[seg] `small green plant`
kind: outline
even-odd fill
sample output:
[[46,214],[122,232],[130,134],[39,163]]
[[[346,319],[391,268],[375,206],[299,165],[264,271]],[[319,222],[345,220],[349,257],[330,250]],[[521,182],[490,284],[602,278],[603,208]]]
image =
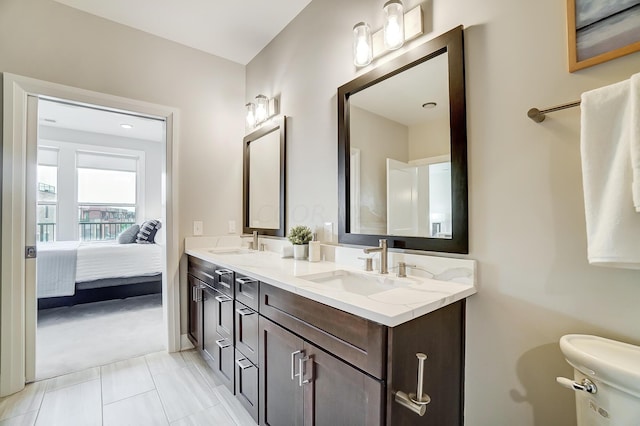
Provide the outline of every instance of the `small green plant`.
[[289,232],[288,238],[291,243],[295,245],[303,245],[307,243],[312,240],[312,232],[310,228],[302,225],[298,225],[291,228]]

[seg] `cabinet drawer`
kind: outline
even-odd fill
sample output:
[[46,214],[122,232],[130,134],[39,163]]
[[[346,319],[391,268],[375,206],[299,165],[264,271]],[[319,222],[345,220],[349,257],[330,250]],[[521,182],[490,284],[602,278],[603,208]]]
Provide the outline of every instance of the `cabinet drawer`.
[[217,357],[214,358],[215,363],[214,370],[218,375],[226,387],[234,394],[235,353],[232,340],[218,335],[215,341],[217,348]]
[[214,272],[216,278],[214,288],[219,291],[233,299],[234,297],[234,272],[228,269],[218,268]]
[[236,274],[235,285],[235,298],[242,303],[255,311],[258,311],[259,299],[259,294],[258,292],[259,284],[258,280],[248,277]]
[[380,324],[280,289],[261,282],[260,289],[260,314],[281,325],[347,362],[380,379],[384,379],[386,375],[386,360],[387,328]]
[[258,367],[244,356],[244,355],[236,349],[235,356],[235,364],[236,372],[235,389],[236,397],[257,423],[258,421],[258,402],[259,398],[258,387]]
[[258,322],[258,314],[253,310],[239,302],[236,300],[235,317],[235,334],[236,348],[253,363],[258,364],[258,343],[259,339]]
[[188,261],[188,273],[208,284],[214,286],[216,279],[215,271],[217,266],[213,264],[191,256],[189,256]]

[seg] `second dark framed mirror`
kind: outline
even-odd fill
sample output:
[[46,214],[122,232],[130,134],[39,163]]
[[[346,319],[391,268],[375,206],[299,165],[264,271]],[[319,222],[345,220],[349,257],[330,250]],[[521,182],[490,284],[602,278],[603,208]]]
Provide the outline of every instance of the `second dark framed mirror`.
[[286,116],[273,119],[248,135],[244,139],[243,196],[243,233],[251,233],[256,230],[262,235],[285,237],[285,198]]
[[387,239],[389,248],[395,248],[454,253],[468,253],[468,215],[467,144],[463,30],[460,26],[416,47],[338,88],[339,224],[339,243],[378,246],[378,239]]

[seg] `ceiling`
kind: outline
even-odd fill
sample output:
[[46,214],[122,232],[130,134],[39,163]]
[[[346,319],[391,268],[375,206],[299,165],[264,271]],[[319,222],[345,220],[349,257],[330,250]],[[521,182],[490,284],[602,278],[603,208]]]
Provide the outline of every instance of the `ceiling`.
[[[38,121],[40,125],[95,133],[160,142],[164,141],[165,132],[164,121],[90,107],[53,101],[40,98],[38,105]],[[122,124],[130,125],[132,128],[123,128]]]
[[239,63],[245,65],[252,59],[309,4],[311,0],[182,0],[178,1],[162,0],[54,0],[60,3],[115,22]]

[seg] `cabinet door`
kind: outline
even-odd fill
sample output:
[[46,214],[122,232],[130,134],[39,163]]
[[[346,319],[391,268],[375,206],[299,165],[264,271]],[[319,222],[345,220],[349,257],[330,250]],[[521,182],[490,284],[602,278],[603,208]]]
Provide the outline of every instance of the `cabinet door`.
[[197,349],[202,349],[202,324],[203,322],[200,298],[201,300],[201,288],[202,284],[198,279],[191,275],[188,275],[188,294],[189,298],[188,309],[188,337]]
[[260,338],[259,349],[259,380],[260,398],[259,402],[260,420],[261,425],[283,426],[303,426],[303,392],[295,375],[299,357],[303,349],[303,340],[264,318],[260,316],[259,321]]
[[208,286],[205,286],[202,291],[202,315],[203,319],[202,324],[202,338],[201,345],[205,355],[205,359],[209,364],[213,366],[217,365],[218,347],[215,342],[219,338],[215,326],[218,316],[217,310],[218,306],[215,296],[221,294],[214,289]]
[[304,425],[327,426],[345,425],[354,426],[361,426],[383,425],[383,409],[384,383],[379,381],[308,343],[304,343],[304,357],[300,359],[298,371],[302,370],[302,377],[304,396]]

